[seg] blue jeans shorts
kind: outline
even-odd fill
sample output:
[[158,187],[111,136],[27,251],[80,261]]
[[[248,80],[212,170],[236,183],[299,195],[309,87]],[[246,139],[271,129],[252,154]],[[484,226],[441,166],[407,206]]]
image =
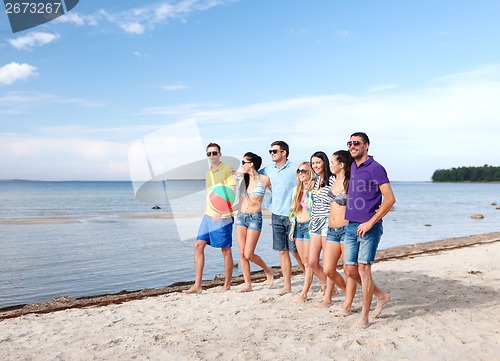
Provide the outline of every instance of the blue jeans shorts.
[[345,265],[357,265],[358,263],[365,264],[373,264],[380,239],[383,232],[382,223],[377,223],[367,232],[365,234],[363,238],[360,237],[356,234],[358,226],[362,223],[354,222],[349,222],[346,230],[344,243],[345,251]]
[[345,226],[332,228],[333,227],[328,227],[328,232],[326,240],[326,242],[337,243],[337,244],[344,243],[345,233],[346,233],[347,225],[343,225]]
[[288,250],[292,253],[297,253],[297,249],[295,243],[289,239],[289,236],[291,228],[291,224],[288,216],[283,216],[272,214],[273,243],[273,250],[279,251],[283,251]]
[[328,216],[324,217],[325,216],[321,217],[318,217],[311,220],[312,223],[310,235],[321,235],[322,237],[326,237],[328,232]]
[[236,218],[235,225],[245,227],[251,230],[259,231],[259,233],[262,229],[262,212],[252,213],[246,213],[239,211],[237,216]]
[[202,220],[201,224],[198,231],[197,240],[202,240],[206,242],[211,246],[215,248],[219,248],[232,247],[232,238],[233,218],[221,218],[217,223],[213,223],[212,218],[205,215]]
[[297,221],[294,233],[294,237],[296,241],[303,241],[308,242],[310,241],[310,237],[309,230],[310,221],[309,221],[301,223]]

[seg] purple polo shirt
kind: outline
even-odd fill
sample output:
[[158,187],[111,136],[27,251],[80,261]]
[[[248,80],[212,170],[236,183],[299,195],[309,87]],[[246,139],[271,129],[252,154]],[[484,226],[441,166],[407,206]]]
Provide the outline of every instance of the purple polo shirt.
[[[375,211],[380,205],[382,201],[382,194],[380,190],[379,185],[390,182],[383,166],[378,163],[370,156],[365,162],[361,163],[358,168],[356,161],[351,164],[351,175],[349,185],[345,217],[346,220],[363,223],[371,219],[375,213]],[[382,223],[381,219],[376,223]]]

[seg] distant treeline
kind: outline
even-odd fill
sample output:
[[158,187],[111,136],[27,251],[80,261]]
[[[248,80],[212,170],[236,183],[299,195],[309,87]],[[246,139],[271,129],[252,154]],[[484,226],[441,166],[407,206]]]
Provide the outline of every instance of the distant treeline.
[[436,170],[432,176],[432,181],[437,182],[488,182],[500,181],[500,167],[496,167],[486,164],[481,167],[463,167],[447,169],[442,169]]

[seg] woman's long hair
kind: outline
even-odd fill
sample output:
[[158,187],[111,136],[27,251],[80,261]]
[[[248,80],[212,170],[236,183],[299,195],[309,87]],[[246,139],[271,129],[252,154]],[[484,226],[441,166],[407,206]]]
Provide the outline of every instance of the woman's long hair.
[[[262,158],[256,154],[251,152],[246,152],[243,157],[245,157],[249,159],[253,164],[255,170],[257,171],[259,170],[262,163]],[[244,174],[244,183],[245,185],[244,190],[248,189],[250,179],[250,175],[248,173]],[[243,192],[243,189],[240,191]]]
[[320,185],[320,188],[324,187],[329,184],[329,179],[332,174],[329,163],[329,161],[328,157],[324,152],[320,151],[316,151],[311,157],[311,166],[312,164],[312,158],[315,157],[322,159],[324,163],[323,168],[323,177],[322,181]]
[[[292,197],[291,210],[292,208],[294,215],[295,213],[296,215],[300,208],[303,190],[304,190],[304,183],[300,181],[299,176],[296,172],[297,186],[297,190],[293,198]],[[302,166],[306,166],[306,167],[308,171],[308,177],[307,181],[311,181],[314,177],[314,171],[313,171],[309,162],[301,162],[297,168],[298,170]]]
[[344,168],[344,175],[345,177],[343,186],[347,194],[350,179],[351,171],[351,166],[354,160],[352,156],[349,151],[343,150],[339,150],[332,154],[334,155],[339,163],[344,163],[345,167]]

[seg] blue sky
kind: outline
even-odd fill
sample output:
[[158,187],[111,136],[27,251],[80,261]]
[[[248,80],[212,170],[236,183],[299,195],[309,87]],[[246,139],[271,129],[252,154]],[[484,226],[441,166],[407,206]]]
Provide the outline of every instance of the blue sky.
[[[371,138],[370,153],[387,168],[391,181],[429,180],[435,169],[462,166],[499,165],[500,151],[497,145],[500,134],[500,30],[498,1],[394,1],[198,0],[141,2],[124,0],[82,1],[68,14],[46,24],[13,35],[5,13],[0,19],[0,179],[87,180],[130,180],[128,154],[132,143],[170,125],[187,120],[195,120],[203,143],[220,142],[224,154],[240,158],[247,150],[262,155],[265,164],[271,162],[267,151],[272,141],[282,139],[291,145],[291,159],[297,162],[308,159],[313,152],[322,150],[329,154],[344,148],[350,133],[364,130]],[[182,158],[190,146],[187,141],[170,153]]]

